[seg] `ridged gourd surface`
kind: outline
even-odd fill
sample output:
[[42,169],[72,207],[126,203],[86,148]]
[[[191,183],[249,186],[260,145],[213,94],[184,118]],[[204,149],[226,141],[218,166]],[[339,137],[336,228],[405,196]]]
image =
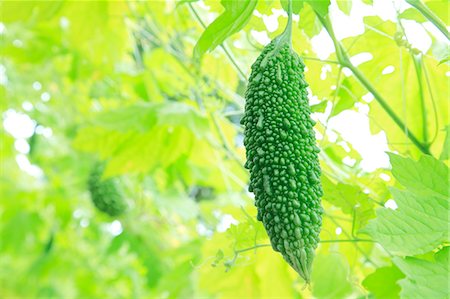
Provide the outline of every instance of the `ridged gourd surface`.
[[310,109],[307,97],[307,84],[304,77],[304,65],[302,60],[291,48],[288,42],[280,44],[276,38],[262,52],[253,65],[246,94],[245,114],[241,122],[245,127],[244,138],[247,160],[245,166],[250,172],[249,191],[255,193],[255,204],[257,208],[257,219],[262,221],[269,236],[273,249],[281,253],[286,261],[309,283],[311,267],[314,256],[314,251],[318,244],[322,221],[323,210],[320,203],[320,199],[323,193],[320,181],[321,172],[318,157],[319,150],[317,146],[313,127],[315,123],[310,117]]
[[89,178],[88,182],[88,186],[92,201],[97,209],[111,216],[118,216],[125,212],[127,208],[127,205],[121,191],[115,178],[103,179],[104,166],[99,164],[94,167],[91,172]]

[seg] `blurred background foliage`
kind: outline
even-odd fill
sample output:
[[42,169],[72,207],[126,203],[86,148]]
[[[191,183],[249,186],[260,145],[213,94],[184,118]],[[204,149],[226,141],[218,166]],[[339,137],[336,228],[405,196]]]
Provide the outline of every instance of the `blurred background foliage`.
[[[1,146],[0,292],[4,298],[245,298],[279,297],[292,298],[395,298],[415,294],[427,299],[443,296],[448,275],[448,208],[449,94],[448,39],[422,11],[402,1],[331,1],[295,1],[300,14],[294,18],[293,42],[295,50],[304,57],[321,156],[323,175],[325,219],[313,272],[312,284],[308,289],[281,257],[270,249],[264,227],[256,220],[252,194],[248,193],[242,130],[239,121],[243,113],[245,88],[251,65],[267,41],[282,32],[287,19],[279,1],[263,0],[237,5],[228,1],[0,1],[1,62],[0,67],[0,101],[2,109]],[[129,208],[124,216],[110,217],[96,210],[90,200],[86,182],[94,162],[100,160],[107,161],[105,177],[116,177],[123,187]],[[448,26],[448,1],[430,1],[420,4]],[[385,150],[414,159],[391,156],[392,174]],[[345,50],[345,55],[336,55],[335,47]],[[419,219],[430,219],[428,226],[420,224]],[[204,29],[220,15],[219,22]],[[390,108],[380,105],[380,97]],[[402,126],[392,118],[394,112]],[[392,191],[392,185],[404,190]]]

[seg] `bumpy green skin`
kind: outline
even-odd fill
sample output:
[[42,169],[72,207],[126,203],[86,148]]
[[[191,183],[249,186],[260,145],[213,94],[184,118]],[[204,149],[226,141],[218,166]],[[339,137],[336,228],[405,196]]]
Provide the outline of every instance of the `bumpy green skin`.
[[313,129],[314,122],[310,117],[310,110],[307,97],[306,83],[303,75],[304,65],[301,59],[290,47],[290,43],[276,39],[266,46],[253,65],[246,94],[245,114],[241,122],[245,127],[244,142],[247,158],[245,166],[250,172],[249,191],[255,193],[255,204],[258,210],[257,219],[263,222],[274,250],[280,252],[288,263],[309,283],[311,267],[314,256],[314,251],[318,244],[322,221],[323,210],[320,203],[320,199],[323,193],[320,181],[321,172],[318,157],[319,148],[315,145],[316,141]]
[[103,165],[99,164],[94,167],[89,177],[88,183],[88,187],[91,197],[92,201],[97,208],[101,211],[113,217],[118,216],[124,213],[127,209],[127,205],[120,190],[116,180],[114,178],[110,178],[105,180],[102,177],[104,169]]

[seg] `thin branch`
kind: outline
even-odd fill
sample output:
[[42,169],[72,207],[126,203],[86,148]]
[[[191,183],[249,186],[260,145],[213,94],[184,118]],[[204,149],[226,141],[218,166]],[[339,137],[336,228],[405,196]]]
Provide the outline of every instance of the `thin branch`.
[[428,145],[428,141],[427,118],[427,114],[425,104],[424,93],[422,79],[422,61],[421,57],[417,57],[413,54],[411,54],[413,59],[419,88],[419,98],[421,107],[422,121],[422,136],[424,143]]
[[305,60],[317,61],[325,63],[337,64],[341,64],[340,63],[339,61],[331,60],[326,60],[313,57],[312,57],[301,55],[301,57]]
[[425,5],[419,0],[406,0],[406,2],[415,8],[429,21],[433,24],[443,33],[446,38],[450,40],[450,35],[448,31],[444,22],[437,16]]
[[[358,245],[356,242],[353,242],[356,250],[360,252],[368,262],[369,262],[376,267],[378,267],[370,258]],[[341,226],[333,217],[329,217],[332,222],[337,226],[341,227]],[[344,230],[342,230],[345,236],[351,240],[351,236]]]
[[[423,141],[425,145],[429,145],[428,139],[427,118],[427,114],[425,104],[424,92],[422,80],[422,68],[423,64],[422,61],[422,57],[415,55],[413,51],[411,50],[411,46],[408,47],[409,51],[412,61],[413,59],[419,90],[419,98],[421,107],[422,121],[422,135]],[[406,34],[405,29],[399,17],[399,11],[397,11],[397,23],[406,39],[409,45],[410,43],[407,35]]]
[[348,243],[365,242],[375,242],[374,240],[366,239],[337,239],[335,240],[320,240],[319,244],[320,243]]
[[435,132],[433,137],[431,141],[430,140],[430,144],[433,144],[437,137],[439,129],[439,121],[435,99],[433,95],[432,89],[428,74],[426,65],[424,61],[422,61],[422,65],[424,73],[426,80],[427,86],[430,96],[432,104],[435,122]]
[[237,254],[248,251],[259,248],[266,247],[271,247],[271,244],[258,244],[256,245],[255,245],[251,247],[243,249],[237,250],[234,251],[235,254]]
[[213,121],[213,123],[218,134],[220,139],[223,146],[230,155],[232,159],[236,161],[240,166],[242,166],[244,162],[237,156],[235,152],[231,147],[226,139],[226,138],[220,126],[217,121],[215,113],[211,113],[211,118]]

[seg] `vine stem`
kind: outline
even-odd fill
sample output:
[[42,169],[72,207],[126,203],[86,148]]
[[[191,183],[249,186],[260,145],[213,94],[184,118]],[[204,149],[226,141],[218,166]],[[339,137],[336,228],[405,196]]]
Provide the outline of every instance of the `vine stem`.
[[[233,258],[230,262],[231,265],[235,263],[239,255],[240,254],[248,251],[255,250],[259,248],[270,247],[273,245],[269,244],[256,244],[256,245],[246,248],[238,250],[234,250],[234,254]],[[367,239],[338,239],[334,240],[330,239],[331,240],[322,240],[318,242],[321,243],[348,243],[367,242],[375,242],[375,241]],[[368,260],[371,262],[369,258]],[[359,247],[356,248],[359,249]],[[368,258],[367,255],[366,258]]]
[[[422,79],[423,67],[423,56],[420,56],[413,53],[409,47],[409,51],[414,64],[419,90],[419,96],[421,108],[422,120],[422,135],[423,141],[425,145],[429,145],[428,139],[427,120],[427,113],[425,104],[424,91]],[[406,34],[405,29],[399,17],[397,18],[397,22],[399,27],[400,28],[408,43],[410,43]],[[399,13],[397,10],[397,16]]]
[[[246,80],[246,76],[245,74],[239,66],[231,53],[222,42],[220,45],[220,46],[224,52],[227,57],[228,57],[230,61],[236,69],[241,78],[241,79]],[[188,5],[190,9],[194,15],[197,20],[205,30],[206,26],[207,27],[206,25],[201,18],[192,4],[193,3],[188,3]]]
[[375,241],[368,239],[338,239],[334,240],[320,240],[319,243],[338,243],[347,242],[351,243],[362,242],[375,242]]
[[406,2],[418,10],[427,19],[444,34],[446,38],[450,40],[450,35],[443,21],[437,16],[425,5],[419,0],[406,0]]
[[424,144],[408,129],[406,125],[400,118],[392,109],[387,102],[375,88],[358,68],[352,64],[350,60],[346,51],[342,45],[337,39],[332,28],[331,23],[327,15],[324,19],[317,11],[316,13],[318,18],[324,27],[327,31],[331,38],[335,47],[338,60],[343,67],[346,67],[351,70],[353,74],[368,91],[370,92],[385,111],[400,128],[404,131],[406,135],[412,142],[417,148],[425,154],[431,155],[428,145]]
[[258,244],[256,245],[255,245],[251,247],[238,250],[235,250],[234,253],[237,254],[248,251],[259,248],[265,247],[269,247],[272,245],[270,244]]

